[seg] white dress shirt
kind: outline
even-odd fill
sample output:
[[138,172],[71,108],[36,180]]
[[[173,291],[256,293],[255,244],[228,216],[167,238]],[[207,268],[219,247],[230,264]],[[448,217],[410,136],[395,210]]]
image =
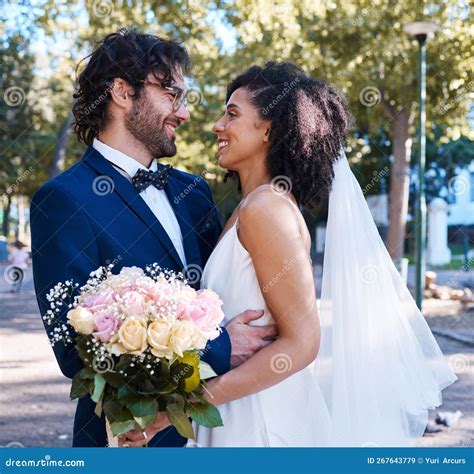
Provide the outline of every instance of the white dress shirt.
[[[186,266],[186,259],[184,250],[182,233],[172,207],[164,190],[158,190],[155,186],[151,185],[139,193],[145,202],[164,228],[175,248],[184,265]],[[146,167],[131,157],[109,146],[95,138],[93,142],[93,147],[105,157],[114,167],[119,172],[131,182],[131,179],[139,169],[148,170]],[[149,169],[156,172],[158,168],[156,161],[153,160]]]

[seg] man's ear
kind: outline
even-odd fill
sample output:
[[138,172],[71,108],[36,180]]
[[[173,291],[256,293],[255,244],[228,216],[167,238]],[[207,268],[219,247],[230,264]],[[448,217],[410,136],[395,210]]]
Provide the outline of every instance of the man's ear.
[[111,84],[110,93],[112,101],[118,106],[122,108],[129,109],[132,103],[132,98],[134,91],[132,87],[128,82],[121,78],[115,78]]

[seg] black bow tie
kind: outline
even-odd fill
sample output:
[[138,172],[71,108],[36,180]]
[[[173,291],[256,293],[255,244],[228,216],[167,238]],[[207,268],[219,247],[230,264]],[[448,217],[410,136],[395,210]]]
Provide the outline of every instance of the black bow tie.
[[141,192],[151,185],[154,185],[157,189],[162,190],[166,185],[170,174],[172,169],[172,165],[164,165],[162,168],[156,171],[140,169],[135,174],[132,179],[132,183],[138,192]]

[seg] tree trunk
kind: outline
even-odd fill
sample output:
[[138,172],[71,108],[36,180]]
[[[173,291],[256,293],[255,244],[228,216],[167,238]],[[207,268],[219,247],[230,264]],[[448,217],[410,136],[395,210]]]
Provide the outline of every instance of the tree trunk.
[[64,159],[66,147],[71,133],[71,127],[73,120],[72,110],[68,115],[64,124],[59,134],[57,141],[52,163],[48,171],[49,178],[52,178],[59,174],[64,167]]
[[3,215],[2,230],[2,234],[7,238],[9,237],[9,233],[10,227],[9,219],[11,203],[11,196],[7,193],[3,201]]
[[401,111],[395,112],[390,110],[391,120],[391,129],[394,160],[391,169],[389,204],[389,217],[390,221],[387,236],[387,249],[393,260],[398,261],[403,258],[409,198],[409,169],[411,153],[411,140],[409,136],[409,131],[410,119],[408,110],[405,106]]

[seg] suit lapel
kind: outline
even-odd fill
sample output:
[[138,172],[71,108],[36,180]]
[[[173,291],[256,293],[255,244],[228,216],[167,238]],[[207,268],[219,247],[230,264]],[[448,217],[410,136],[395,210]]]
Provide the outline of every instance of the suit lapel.
[[[201,266],[201,257],[196,232],[193,226],[187,207],[186,202],[192,202],[186,195],[183,199],[180,195],[183,191],[182,185],[177,180],[174,175],[175,171],[172,171],[164,190],[173,209],[181,229],[184,249],[188,267],[190,264]],[[158,164],[159,167],[163,165]]]
[[96,150],[91,146],[89,146],[83,159],[87,163],[97,171],[100,175],[104,175],[112,178],[114,185],[114,191],[122,200],[150,230],[158,239],[181,270],[184,266],[171,240],[163,227],[159,221],[131,183],[123,176]]

